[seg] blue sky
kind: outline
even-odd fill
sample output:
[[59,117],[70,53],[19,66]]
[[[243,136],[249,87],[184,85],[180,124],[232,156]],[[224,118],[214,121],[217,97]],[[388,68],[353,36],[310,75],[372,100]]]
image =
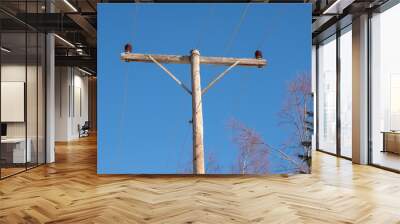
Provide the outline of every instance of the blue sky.
[[[259,132],[269,145],[278,146],[288,138],[288,130],[278,124],[278,112],[281,108],[287,82],[299,73],[311,71],[311,5],[307,4],[106,4],[98,4],[98,108],[99,138],[98,173],[174,173],[186,166],[190,166],[192,154],[192,127],[188,122],[191,118],[191,97],[182,89],[156,65],[151,63],[128,63],[120,61],[119,57],[124,45],[129,42],[133,45],[133,51],[139,53],[188,55],[191,49],[198,48],[203,56],[253,57],[256,49],[262,50],[264,58],[268,61],[268,66],[262,69],[256,68],[236,67],[203,96],[204,136],[205,152],[213,154],[222,168],[221,173],[228,173],[232,164],[236,158],[237,148],[232,141],[232,132],[228,127],[229,120],[236,119]],[[190,65],[164,65],[181,80],[190,87]],[[203,87],[227,67],[201,65],[201,74]],[[238,31],[237,27],[244,10],[248,10]]]

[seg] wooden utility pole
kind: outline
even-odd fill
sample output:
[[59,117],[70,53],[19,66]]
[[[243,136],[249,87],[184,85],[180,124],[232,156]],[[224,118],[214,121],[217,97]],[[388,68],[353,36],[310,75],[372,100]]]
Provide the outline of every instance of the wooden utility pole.
[[203,126],[202,103],[202,96],[200,74],[200,54],[198,50],[192,50],[191,54],[192,92],[192,111],[193,141],[193,172],[197,174],[204,174],[205,172],[204,156],[203,133]]
[[[166,55],[136,54],[131,53],[131,48],[128,44],[125,48],[125,52],[121,54],[121,60],[128,62],[144,62],[155,63],[163,70],[179,85],[187,92],[192,95],[192,112],[193,134],[193,174],[205,174],[204,154],[203,133],[202,95],[206,93],[206,92],[235,66],[245,66],[258,67],[260,68],[266,65],[266,60],[261,58],[261,52],[256,51],[256,58],[235,58],[213,57],[206,57],[200,56],[200,52],[196,49],[192,50],[190,56]],[[162,65],[163,63],[186,64],[191,64],[191,73],[192,86],[191,90],[177,78],[166,68]],[[201,85],[200,64],[211,64],[225,66],[229,66],[225,71],[221,73],[202,90]]]

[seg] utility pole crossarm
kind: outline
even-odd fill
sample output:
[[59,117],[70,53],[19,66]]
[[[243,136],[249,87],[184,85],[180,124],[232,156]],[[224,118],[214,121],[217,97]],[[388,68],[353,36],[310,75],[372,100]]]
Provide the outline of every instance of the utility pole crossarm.
[[153,62],[152,58],[162,64],[162,63],[183,64],[190,64],[190,57],[188,56],[169,55],[149,54],[129,53],[122,53],[121,56],[121,60],[123,60],[129,62],[144,62],[153,63]]
[[267,63],[265,59],[245,58],[237,58],[217,57],[206,57],[202,56],[201,58],[200,56],[200,63],[203,64],[210,64],[217,65],[230,66],[233,64],[238,63],[235,65],[242,66],[250,66],[261,67],[266,66]]
[[[129,62],[144,62],[153,63],[153,60],[148,56],[150,56],[154,59],[160,63],[185,64],[191,64],[190,56],[169,55],[161,55],[130,53],[121,53],[121,60]],[[238,61],[237,66],[252,66],[261,67],[266,66],[267,63],[265,59],[247,58],[238,58],[216,57],[210,57],[200,56],[200,64],[209,64],[225,66],[230,66]]]

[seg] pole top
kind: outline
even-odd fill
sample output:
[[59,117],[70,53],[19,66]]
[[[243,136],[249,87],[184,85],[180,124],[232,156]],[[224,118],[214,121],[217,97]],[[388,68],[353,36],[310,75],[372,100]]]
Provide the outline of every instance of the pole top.
[[191,52],[192,55],[197,54],[195,55],[200,55],[200,53],[198,49],[192,49]]

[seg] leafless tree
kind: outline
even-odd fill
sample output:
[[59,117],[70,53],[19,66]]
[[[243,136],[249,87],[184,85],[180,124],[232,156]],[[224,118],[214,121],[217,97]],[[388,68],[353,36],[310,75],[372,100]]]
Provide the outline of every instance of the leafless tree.
[[229,123],[230,128],[233,130],[233,139],[234,143],[238,145],[238,149],[239,151],[237,160],[233,167],[233,172],[238,172],[242,174],[266,174],[271,173],[269,161],[271,161],[272,152],[275,152],[278,157],[289,163],[291,168],[287,168],[287,166],[282,166],[287,169],[287,172],[299,172],[304,173],[308,172],[308,166],[304,164],[296,158],[286,153],[283,148],[275,148],[266,143],[260,135],[255,130],[250,128],[246,126],[242,123],[236,120],[232,119]]
[[[312,128],[312,122],[309,120],[311,111],[307,111],[313,107],[309,104],[312,102],[311,87],[311,79],[308,74],[304,73],[298,75],[287,84],[287,94],[279,114],[279,123],[287,127],[287,130],[292,130],[287,141],[280,148],[272,147],[264,141],[260,134],[253,129],[234,119],[229,120],[229,126],[233,133],[233,141],[238,147],[238,156],[232,167],[232,172],[243,174],[266,174],[271,173],[270,161],[272,155],[276,155],[287,163],[280,165],[281,171],[308,173],[310,172],[310,159],[299,158],[295,152],[301,151],[303,156],[310,154],[310,147],[305,144],[311,142],[310,128]],[[218,173],[221,169],[214,154],[208,154],[206,157],[206,173]],[[190,160],[183,169],[183,173],[191,173],[192,167]]]
[[268,158],[270,150],[268,145],[264,144],[261,137],[257,132],[252,129],[247,127],[243,124],[236,120],[231,120],[229,124],[230,127],[233,131],[234,136],[233,139],[234,143],[238,145],[238,153],[237,160],[232,169],[234,173],[247,174],[264,174],[269,173],[269,167]]
[[206,152],[206,160],[205,162],[206,174],[215,174],[221,172],[221,168],[222,168],[217,159],[216,155],[211,151],[212,152]]
[[[221,172],[222,168],[218,161],[216,156],[215,155],[212,151],[205,150],[206,155],[205,156],[205,162],[206,174],[216,174]],[[177,172],[179,174],[189,174],[193,173],[193,164],[192,160],[188,161],[187,161],[183,164],[179,165]]]
[[177,174],[192,174],[193,172],[193,164],[191,160],[190,161],[186,161],[184,164],[180,164],[178,167]]
[[281,110],[280,109],[279,115],[281,122],[279,123],[293,127],[294,133],[297,138],[297,142],[300,142],[306,138],[305,127],[306,116],[307,108],[307,104],[311,97],[311,81],[309,76],[305,74],[300,74],[294,79],[289,82],[287,88],[287,95]]
[[293,131],[289,135],[289,137],[284,146],[286,149],[293,149],[302,150],[302,155],[305,156],[305,161],[310,167],[310,155],[311,145],[312,121],[311,121],[313,114],[311,110],[312,106],[311,82],[311,76],[306,73],[300,73],[292,80],[290,80],[287,86],[287,94],[279,114],[280,120],[280,124],[287,127],[287,129]]

